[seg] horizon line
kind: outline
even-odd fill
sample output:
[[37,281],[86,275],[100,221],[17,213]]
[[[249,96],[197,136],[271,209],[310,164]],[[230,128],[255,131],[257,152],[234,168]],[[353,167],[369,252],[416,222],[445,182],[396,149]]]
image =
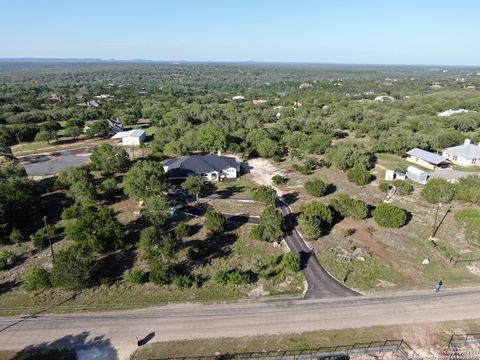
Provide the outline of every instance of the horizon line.
[[431,66],[440,67],[480,67],[480,65],[470,64],[448,64],[404,63],[383,63],[367,62],[363,63],[353,62],[327,62],[305,61],[290,61],[260,60],[168,60],[136,59],[99,58],[53,57],[0,57],[0,61],[58,61],[93,62],[113,62],[136,63],[140,62],[151,63],[209,63],[232,64],[281,64],[326,65],[359,65],[382,66],[418,66],[427,67]]

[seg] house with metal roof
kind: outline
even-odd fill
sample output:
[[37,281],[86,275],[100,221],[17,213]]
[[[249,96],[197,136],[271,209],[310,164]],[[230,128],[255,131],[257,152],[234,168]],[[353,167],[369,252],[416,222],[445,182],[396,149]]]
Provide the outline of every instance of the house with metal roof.
[[470,139],[465,139],[464,144],[457,146],[448,148],[443,151],[443,155],[453,163],[458,165],[467,167],[472,166],[476,166],[480,165],[480,145],[472,144]]
[[240,166],[234,157],[223,156],[215,154],[209,154],[207,155],[200,155],[186,156],[178,158],[173,158],[163,161],[163,167],[170,179],[184,179],[190,176],[202,176],[203,179],[207,181],[221,181],[225,179],[236,179],[240,170]]
[[426,168],[434,170],[438,168],[443,168],[447,167],[449,162],[447,158],[443,156],[417,148],[413,148],[413,149],[407,152],[407,161],[420,165]]
[[429,174],[428,173],[413,166],[409,166],[406,173],[406,177],[411,180],[425,185],[429,178]]
[[142,129],[132,129],[134,130],[117,132],[114,136],[111,137],[111,139],[121,139],[121,144],[124,145],[131,145],[129,146],[135,145],[137,146],[142,144],[145,140],[146,136],[146,131]]

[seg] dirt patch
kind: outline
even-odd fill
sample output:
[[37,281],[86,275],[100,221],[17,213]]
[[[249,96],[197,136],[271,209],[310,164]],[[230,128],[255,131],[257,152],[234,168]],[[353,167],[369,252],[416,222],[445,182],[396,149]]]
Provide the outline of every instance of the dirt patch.
[[274,187],[278,194],[281,195],[284,193],[281,190],[273,186],[271,178],[276,175],[285,176],[284,172],[283,172],[275,166],[271,164],[267,159],[257,158],[248,160],[248,164],[251,167],[250,172],[247,176],[250,180],[259,185],[266,186],[270,186]]

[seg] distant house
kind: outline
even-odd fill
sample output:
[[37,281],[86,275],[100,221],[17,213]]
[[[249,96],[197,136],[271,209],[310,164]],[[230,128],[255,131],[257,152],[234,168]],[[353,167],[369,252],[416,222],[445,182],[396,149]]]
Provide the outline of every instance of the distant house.
[[469,112],[469,110],[465,109],[458,109],[452,110],[454,109],[448,109],[448,110],[438,113],[438,116],[443,117],[448,117],[456,114],[465,113]]
[[233,95],[232,100],[244,100],[245,98],[245,96],[237,95],[238,96],[234,96]]
[[433,82],[431,87],[435,89],[447,88],[445,87],[447,87],[445,83],[441,82]]
[[255,105],[259,105],[263,104],[267,102],[267,100],[263,99],[258,99],[256,100],[252,100],[252,103]]
[[298,87],[301,89],[309,88],[313,86],[312,84],[308,83],[303,83]]
[[391,96],[385,95],[380,95],[382,96],[378,96],[373,100],[378,101],[384,102],[387,101],[395,101],[395,98]]
[[174,158],[168,159],[163,162],[163,166],[164,170],[171,179],[184,179],[190,176],[202,176],[205,181],[221,181],[225,179],[236,179],[240,170],[240,167],[234,157],[222,156],[214,154],[209,154],[207,155],[200,155],[186,156],[178,158]]
[[123,127],[122,123],[117,120],[117,121],[109,119],[107,119],[107,122],[110,127],[112,132],[115,134],[123,131]]
[[407,167],[406,177],[410,179],[412,179],[411,180],[419,183],[424,184],[428,181],[429,177],[428,173],[417,168],[412,166]]
[[417,164],[430,169],[434,170],[438,168],[444,168],[448,166],[448,159],[443,156],[433,153],[418,148],[414,148],[407,152],[407,161]]
[[138,145],[136,146],[141,145],[144,141],[146,137],[146,131],[142,129],[132,129],[134,130],[117,132],[114,136],[111,137],[111,139],[121,139],[122,146],[123,145],[127,146]]
[[462,166],[473,166],[480,165],[480,145],[472,144],[470,139],[465,139],[464,144],[457,146],[448,148],[443,151],[443,155],[448,159],[455,164]]

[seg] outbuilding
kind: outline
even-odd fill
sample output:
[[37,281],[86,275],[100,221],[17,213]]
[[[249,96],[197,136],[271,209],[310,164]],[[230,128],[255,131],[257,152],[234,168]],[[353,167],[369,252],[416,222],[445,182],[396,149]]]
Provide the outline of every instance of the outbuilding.
[[413,149],[407,152],[407,161],[418,164],[418,165],[434,170],[438,168],[443,168],[448,167],[448,160],[446,157],[417,148],[413,148]]
[[145,141],[146,135],[146,131],[142,129],[132,129],[134,130],[127,131],[123,131],[116,133],[113,137],[112,135],[111,139],[121,139],[121,144],[127,146],[136,146],[140,145]]
[[409,166],[407,169],[406,176],[407,178],[412,179],[411,180],[419,183],[424,184],[426,183],[429,177],[428,173],[417,168],[413,166]]

